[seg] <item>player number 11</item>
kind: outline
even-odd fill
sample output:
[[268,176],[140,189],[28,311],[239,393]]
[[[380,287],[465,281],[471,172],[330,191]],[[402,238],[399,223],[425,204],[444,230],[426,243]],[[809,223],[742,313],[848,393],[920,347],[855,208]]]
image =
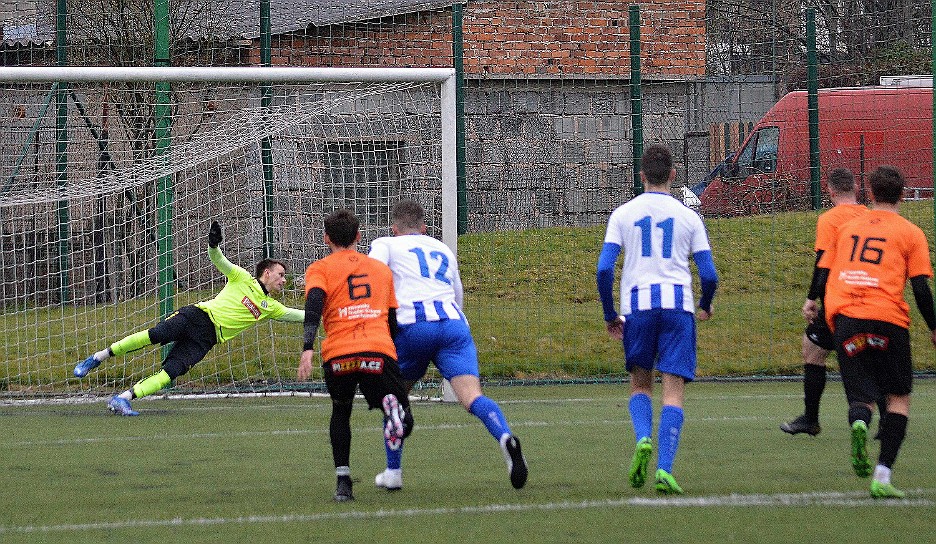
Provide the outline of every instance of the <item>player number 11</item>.
[[[652,249],[651,244],[652,236],[652,220],[650,216],[645,216],[633,224],[641,229],[641,256],[648,257],[652,256]],[[668,218],[655,224],[655,226],[663,231],[662,246],[662,258],[672,258],[674,218]]]

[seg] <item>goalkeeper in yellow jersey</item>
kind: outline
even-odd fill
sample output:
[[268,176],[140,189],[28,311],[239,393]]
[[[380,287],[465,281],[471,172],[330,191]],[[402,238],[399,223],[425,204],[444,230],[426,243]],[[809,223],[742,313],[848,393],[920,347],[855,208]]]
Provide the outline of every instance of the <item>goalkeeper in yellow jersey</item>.
[[132,334],[114,343],[109,347],[90,356],[74,367],[74,376],[83,377],[112,355],[121,355],[154,344],[174,343],[163,362],[161,371],[136,383],[132,388],[110,399],[107,406],[115,415],[130,416],[139,415],[131,408],[130,400],[152,394],[168,386],[177,377],[185,374],[193,366],[204,358],[214,345],[230,340],[252,325],[268,319],[300,323],[304,321],[305,311],[287,307],[272,297],[282,293],[285,283],[285,263],[272,259],[263,259],[256,266],[255,276],[251,276],[248,271],[230,262],[218,247],[223,239],[220,225],[213,221],[208,236],[208,252],[211,262],[228,278],[225,287],[212,299],[183,307],[149,329]]

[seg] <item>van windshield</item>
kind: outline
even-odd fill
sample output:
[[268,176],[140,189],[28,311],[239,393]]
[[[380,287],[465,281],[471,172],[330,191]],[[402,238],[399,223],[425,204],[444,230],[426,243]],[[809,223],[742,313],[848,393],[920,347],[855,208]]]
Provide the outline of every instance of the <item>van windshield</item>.
[[737,173],[739,177],[746,177],[754,173],[771,173],[776,170],[779,135],[779,127],[764,127],[755,131],[739,153],[737,163]]

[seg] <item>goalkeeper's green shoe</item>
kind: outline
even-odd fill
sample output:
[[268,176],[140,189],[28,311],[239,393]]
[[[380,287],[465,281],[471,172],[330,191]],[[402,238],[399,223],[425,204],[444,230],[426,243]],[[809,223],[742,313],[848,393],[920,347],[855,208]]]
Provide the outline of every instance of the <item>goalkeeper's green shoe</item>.
[[629,475],[629,479],[630,485],[634,488],[640,488],[645,484],[647,477],[647,469],[649,461],[652,455],[652,445],[649,437],[644,437],[638,441],[632,459]]
[[867,449],[867,435],[868,431],[867,424],[861,420],[857,420],[852,424],[851,437],[851,451],[852,465],[856,475],[861,478],[865,478],[871,475],[872,466],[869,460]]
[[871,498],[878,499],[901,498],[905,498],[905,493],[896,488],[891,483],[882,483],[875,480],[871,482],[870,491]]
[[672,475],[668,472],[662,469],[658,469],[655,474],[655,488],[658,493],[670,495],[680,494],[684,493],[683,489],[679,486]]

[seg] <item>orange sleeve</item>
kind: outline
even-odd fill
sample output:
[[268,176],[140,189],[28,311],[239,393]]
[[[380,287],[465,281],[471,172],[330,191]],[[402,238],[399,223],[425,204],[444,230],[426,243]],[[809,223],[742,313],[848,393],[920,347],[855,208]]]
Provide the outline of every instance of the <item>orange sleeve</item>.
[[816,252],[821,251],[828,251],[834,246],[837,229],[831,225],[830,215],[833,210],[829,210],[821,215],[817,221],[815,244],[814,248]]
[[305,273],[305,283],[304,287],[306,297],[312,288],[318,287],[327,292],[327,283],[325,269],[325,264],[321,261],[316,261],[308,266]]
[[925,235],[920,228],[913,229],[912,238],[909,240],[911,251],[907,258],[907,264],[908,270],[907,274],[909,278],[920,276],[933,277],[933,271],[929,253],[928,244]]
[[826,248],[819,261],[816,266],[819,268],[823,268],[830,269],[835,261],[837,245],[833,244]]

